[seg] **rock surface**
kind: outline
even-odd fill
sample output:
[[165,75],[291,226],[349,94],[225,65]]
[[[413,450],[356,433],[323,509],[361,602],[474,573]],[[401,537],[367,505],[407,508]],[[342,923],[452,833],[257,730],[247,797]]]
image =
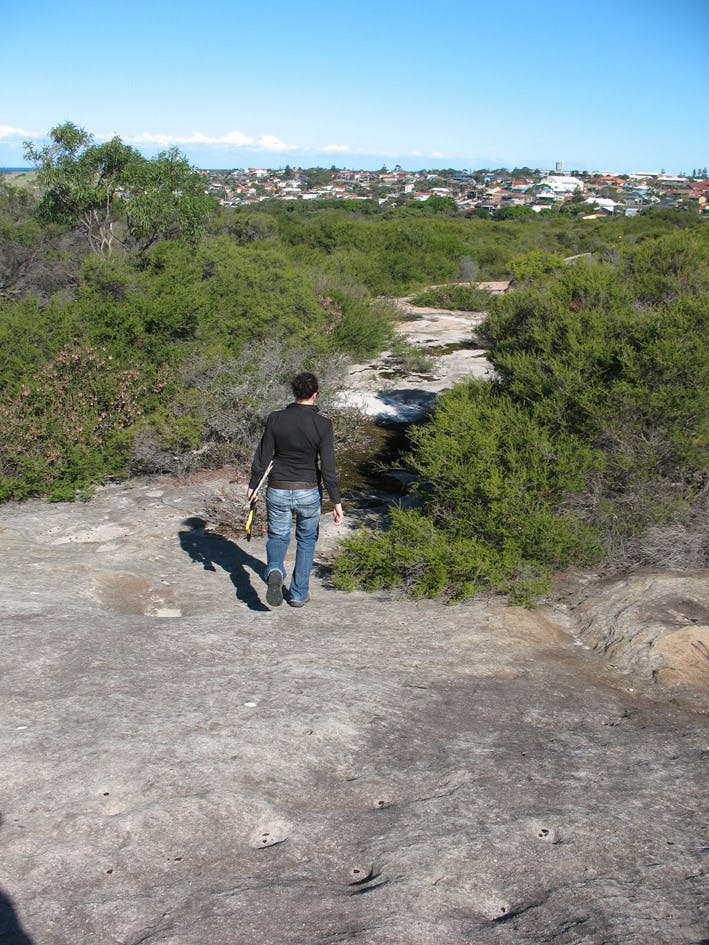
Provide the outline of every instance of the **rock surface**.
[[466,377],[488,378],[494,372],[484,349],[473,345],[474,331],[484,319],[484,313],[460,312],[414,306],[405,298],[396,300],[407,320],[397,323],[397,331],[408,343],[436,356],[431,371],[402,377],[392,365],[390,355],[386,352],[373,363],[352,365],[349,371],[348,388],[343,398],[344,402],[361,410],[367,415],[390,421],[409,422],[418,418],[428,411],[437,394]]
[[[324,519],[311,604],[300,610],[265,606],[262,536],[247,544],[210,533],[200,518],[215,492],[238,487],[217,479],[181,484],[165,479],[104,486],[90,502],[56,506],[39,501],[3,506],[0,542],[5,573],[0,596],[1,621],[0,942],[43,945],[516,945],[523,942],[573,945],[685,945],[706,941],[701,821],[706,717],[667,695],[654,653],[646,669],[613,651],[611,668],[599,647],[590,584],[579,623],[572,608],[511,609],[496,599],[455,606],[331,590],[322,563],[336,537]],[[647,591],[638,586],[623,620],[637,629]],[[671,619],[671,633],[699,627],[684,604]],[[622,589],[611,589],[613,613],[621,609]],[[655,651],[673,637],[652,630]]]
[[579,639],[605,655],[610,669],[623,674],[655,680],[659,687],[668,691],[676,698],[685,698],[696,707],[709,708],[709,608],[707,571],[695,572],[641,572],[622,578],[594,581],[588,586],[577,589],[573,609]]

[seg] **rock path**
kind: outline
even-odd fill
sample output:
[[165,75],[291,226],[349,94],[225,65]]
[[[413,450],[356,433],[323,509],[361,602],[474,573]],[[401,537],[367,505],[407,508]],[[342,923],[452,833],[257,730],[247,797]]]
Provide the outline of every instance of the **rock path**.
[[345,402],[357,407],[365,413],[385,420],[406,422],[416,419],[428,410],[436,395],[466,377],[490,378],[492,370],[484,349],[473,345],[474,331],[485,317],[484,313],[451,311],[413,306],[407,298],[395,300],[407,320],[397,323],[397,331],[406,341],[433,356],[433,366],[430,371],[402,376],[393,363],[390,353],[386,352],[373,363],[355,364],[350,367]]

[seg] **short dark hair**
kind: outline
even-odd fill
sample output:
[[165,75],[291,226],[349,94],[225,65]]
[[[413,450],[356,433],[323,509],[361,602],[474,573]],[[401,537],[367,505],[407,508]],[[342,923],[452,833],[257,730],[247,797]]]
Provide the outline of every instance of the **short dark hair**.
[[309,400],[319,389],[318,378],[312,373],[306,371],[295,376],[291,382],[291,387],[296,400]]

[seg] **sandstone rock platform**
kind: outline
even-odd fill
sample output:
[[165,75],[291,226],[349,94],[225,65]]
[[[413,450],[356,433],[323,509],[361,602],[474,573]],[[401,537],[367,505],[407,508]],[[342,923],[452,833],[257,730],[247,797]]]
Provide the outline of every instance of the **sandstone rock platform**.
[[[217,478],[188,484],[153,478],[102,487],[91,501],[61,506],[35,501],[2,507],[0,757],[0,940],[5,945],[501,945],[688,945],[707,941],[701,810],[706,801],[704,669],[663,677],[661,657],[673,630],[704,625],[695,589],[683,588],[667,633],[652,632],[658,652],[645,664],[619,655],[611,664],[597,641],[609,638],[592,608],[590,585],[582,603],[523,610],[491,598],[453,607],[384,594],[344,594],[329,587],[326,558],[337,536],[324,518],[311,604],[300,610],[265,605],[263,537],[247,543],[210,532],[202,517],[215,491],[240,488]],[[625,618],[637,630],[645,589]],[[612,587],[613,615],[623,609],[619,588]]]

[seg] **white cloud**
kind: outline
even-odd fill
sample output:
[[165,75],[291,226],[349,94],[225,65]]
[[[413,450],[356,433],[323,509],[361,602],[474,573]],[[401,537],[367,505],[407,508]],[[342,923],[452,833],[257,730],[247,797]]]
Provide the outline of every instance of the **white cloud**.
[[8,139],[17,138],[24,139],[37,137],[36,133],[19,128],[17,128],[7,125],[0,124],[0,139]]
[[239,147],[254,145],[254,139],[234,129],[221,136],[209,136],[199,132],[195,132],[188,136],[180,135],[170,135],[161,133],[143,132],[141,134],[124,138],[127,143],[136,144],[154,144],[165,147],[172,145],[229,145]]
[[263,135],[258,140],[258,145],[262,150],[269,151],[279,151],[298,150],[297,146],[288,145],[273,135]]
[[124,139],[125,142],[131,144],[155,144],[165,146],[175,142],[175,139],[169,136],[146,132],[133,136],[126,136]]
[[188,136],[182,135],[171,135],[162,133],[144,132],[137,135],[126,137],[122,139],[127,143],[139,145],[157,145],[163,147],[167,147],[171,145],[194,145],[244,147],[253,147],[263,151],[274,151],[278,152],[298,150],[298,146],[290,145],[284,142],[275,135],[265,134],[255,139],[237,130],[233,130],[219,136],[209,136],[197,131]]
[[[273,134],[262,134],[257,137],[250,136],[236,129],[212,136],[196,130],[189,134],[181,133],[174,134],[150,131],[143,131],[137,134],[126,136],[115,130],[110,134],[96,134],[96,140],[103,141],[118,135],[126,144],[164,149],[174,146],[188,148],[248,149],[265,153],[276,153],[299,152],[303,154],[363,155],[378,156],[383,160],[390,159],[398,160],[402,152],[392,152],[376,148],[368,148],[341,143],[330,143],[322,146],[309,144],[300,145],[290,144]],[[0,125],[0,139],[16,137],[23,138],[33,137],[31,132]],[[407,152],[407,156],[414,158],[424,158],[426,154],[423,150],[418,149]],[[429,154],[431,158],[440,159],[445,156],[440,152],[435,151]]]
[[226,144],[230,144],[238,146],[246,146],[253,143],[253,139],[245,135],[238,131],[234,130],[229,132],[223,136],[222,142]]

